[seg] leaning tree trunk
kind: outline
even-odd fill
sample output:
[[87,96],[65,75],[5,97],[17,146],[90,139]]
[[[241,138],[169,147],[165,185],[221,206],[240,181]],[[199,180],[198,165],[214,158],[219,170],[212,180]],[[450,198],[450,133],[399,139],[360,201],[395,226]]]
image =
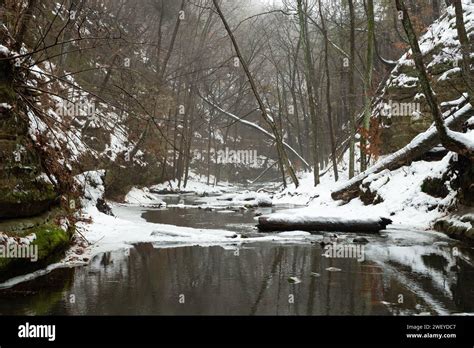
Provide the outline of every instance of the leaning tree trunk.
[[[347,201],[358,196],[359,190],[359,186],[369,175],[378,173],[384,170],[395,170],[407,164],[420,157],[439,143],[440,139],[436,127],[431,126],[428,130],[414,138],[408,145],[381,160],[367,170],[348,181],[334,191],[331,195],[334,200],[343,200]],[[473,116],[472,108],[470,104],[466,103],[458,111],[446,119],[446,125],[452,128],[458,128],[468,119]]]
[[244,70],[260,109],[263,119],[269,126],[274,134],[279,157],[288,171],[291,178],[297,188],[299,185],[299,181],[296,175],[296,173],[288,157],[284,147],[282,137],[278,130],[276,125],[268,115],[262,99],[258,92],[257,87],[246,61],[240,51],[240,49],[234,36],[221,10],[217,0],[213,0],[213,3],[220,18],[232,42],[238,58]]
[[[397,10],[403,13],[402,23],[410,44],[422,91],[424,94],[431,111],[436,128],[439,134],[441,142],[447,149],[474,160],[474,150],[462,139],[447,128],[444,122],[437,98],[432,89],[430,83],[423,60],[423,56],[419,46],[417,37],[412,25],[409,15],[403,0],[396,0]],[[462,0],[455,0],[460,2]]]
[[[163,80],[166,72],[167,66],[172,54],[176,40],[180,25],[181,21],[180,14],[178,14],[175,25],[173,31],[170,43],[165,57],[163,62],[159,73],[160,79],[161,80]],[[184,11],[185,5],[185,0],[182,0],[180,7],[180,12]]]
[[[225,115],[260,132],[264,135],[271,139],[275,141],[275,136],[271,133],[267,131],[263,128],[256,124],[245,120],[221,108],[213,103],[208,99],[199,94],[198,94],[200,98],[210,105],[210,106],[214,108]],[[306,169],[310,169],[309,163],[305,160],[301,154],[300,154],[293,148],[290,145],[283,141],[283,146],[300,160],[305,168]]]

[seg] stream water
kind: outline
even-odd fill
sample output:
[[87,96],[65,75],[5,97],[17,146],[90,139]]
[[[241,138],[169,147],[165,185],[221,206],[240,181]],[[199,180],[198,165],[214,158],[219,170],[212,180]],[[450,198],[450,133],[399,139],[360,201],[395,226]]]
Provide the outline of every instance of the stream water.
[[[149,243],[136,244],[129,250],[120,250],[96,255],[88,266],[58,269],[46,275],[5,290],[0,290],[0,315],[49,315],[318,315],[379,315],[446,314],[474,312],[474,283],[473,250],[435,233],[405,229],[383,231],[379,236],[365,235],[369,242],[364,245],[364,260],[326,257],[319,236],[295,243],[256,242],[239,245],[202,247],[192,246],[167,248]],[[151,209],[142,213],[142,218],[152,222],[202,228],[227,229],[252,236],[258,234],[254,227],[255,210],[209,211],[204,209],[171,207],[166,209]],[[181,197],[167,196],[167,204],[174,204],[183,199],[190,205],[198,198],[188,195]],[[353,235],[342,235],[339,240],[344,245],[352,244]],[[280,208],[256,208],[265,213]]]

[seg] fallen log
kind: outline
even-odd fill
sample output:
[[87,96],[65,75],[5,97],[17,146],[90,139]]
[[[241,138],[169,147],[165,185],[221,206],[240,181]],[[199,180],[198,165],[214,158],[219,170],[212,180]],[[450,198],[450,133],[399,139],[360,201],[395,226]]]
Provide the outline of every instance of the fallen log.
[[303,219],[287,219],[283,217],[274,216],[268,215],[270,216],[259,216],[257,228],[262,232],[285,231],[289,231],[326,232],[343,232],[366,233],[376,233],[386,228],[388,224],[392,224],[392,220],[383,217],[362,219],[356,218],[332,217],[306,217]]
[[[432,125],[429,129],[415,137],[410,143],[401,149],[377,162],[375,165],[344,183],[338,188],[332,192],[331,197],[335,200],[340,200],[349,201],[358,196],[360,184],[370,175],[375,174],[387,169],[394,170],[412,162],[440,143],[440,140],[436,128]],[[445,123],[450,129],[458,128],[473,115],[471,104],[467,103],[452,115],[446,118]]]

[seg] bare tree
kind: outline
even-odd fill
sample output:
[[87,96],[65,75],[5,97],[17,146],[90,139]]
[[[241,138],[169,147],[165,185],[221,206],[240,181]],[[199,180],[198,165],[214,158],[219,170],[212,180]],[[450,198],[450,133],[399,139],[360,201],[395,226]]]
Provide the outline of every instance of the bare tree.
[[268,115],[264,104],[258,92],[257,87],[244,58],[240,51],[238,44],[221,10],[217,0],[213,0],[214,5],[218,14],[222,21],[227,32],[230,37],[239,60],[245,72],[260,109],[262,117],[266,123],[270,126],[275,137],[277,147],[278,155],[282,163],[282,167],[287,169],[292,180],[296,187],[300,185],[294,169],[290,162],[285,149],[284,148],[281,136],[273,120]]
[[349,121],[350,132],[349,159],[349,178],[352,178],[354,176],[355,164],[355,134],[356,128],[355,101],[355,88],[354,81],[355,59],[355,14],[353,0],[348,0],[350,17],[350,47],[349,70]]
[[329,66],[329,43],[325,20],[323,14],[321,6],[321,0],[319,0],[319,10],[321,21],[321,25],[324,38],[324,61],[326,73],[326,81],[327,79],[326,88],[327,110],[328,123],[329,125],[329,134],[331,146],[331,156],[332,162],[335,181],[338,181],[338,174],[336,152],[336,143],[334,131],[332,115],[331,94],[331,74]]
[[364,115],[362,128],[364,129],[366,134],[361,135],[360,146],[361,153],[360,158],[360,168],[363,172],[367,167],[367,146],[368,146],[366,137],[369,130],[370,124],[372,100],[371,95],[373,70],[375,35],[375,28],[374,7],[373,0],[367,0],[367,45],[366,68],[364,83],[365,103]]
[[312,127],[312,141],[313,143],[312,150],[314,166],[314,185],[317,186],[320,181],[320,174],[319,170],[320,158],[319,156],[320,150],[318,134],[319,120],[316,111],[316,100],[315,93],[317,93],[314,65],[309,42],[308,31],[308,26],[307,22],[306,11],[303,7],[303,0],[297,0],[297,5],[301,40],[304,53],[306,86]]

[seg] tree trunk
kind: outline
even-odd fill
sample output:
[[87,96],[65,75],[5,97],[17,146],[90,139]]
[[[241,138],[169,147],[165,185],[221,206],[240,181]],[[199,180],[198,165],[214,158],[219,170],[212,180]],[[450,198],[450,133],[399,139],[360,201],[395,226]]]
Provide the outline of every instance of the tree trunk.
[[300,185],[294,169],[289,160],[283,144],[282,138],[274,122],[269,117],[263,102],[258,92],[256,84],[252,76],[245,60],[242,54],[235,38],[221,10],[217,0],[213,0],[214,5],[218,14],[221,19],[226,30],[232,42],[237,55],[247,77],[254,95],[260,108],[263,119],[270,127],[275,138],[278,154],[280,156],[281,160],[288,171],[291,178],[296,187]]
[[328,41],[328,35],[326,27],[324,18],[321,7],[321,0],[319,0],[319,10],[321,19],[321,23],[325,40],[325,48],[324,46],[325,56],[324,60],[327,79],[326,88],[327,110],[328,121],[329,129],[329,135],[331,147],[331,155],[334,175],[335,181],[338,181],[338,174],[336,154],[336,147],[334,130],[332,117],[331,94],[331,82],[328,55],[329,54],[328,49],[329,42]]
[[474,101],[473,95],[474,91],[474,86],[473,75],[470,68],[470,56],[473,51],[474,53],[474,44],[470,43],[465,26],[463,13],[462,0],[455,0],[454,4],[456,19],[456,25],[459,41],[460,41],[462,57],[461,68],[462,75],[467,87],[468,97],[471,103]]
[[[432,89],[430,83],[423,60],[423,56],[418,43],[418,39],[414,30],[407,10],[403,0],[396,0],[397,11],[403,11],[403,16],[402,20],[403,26],[409,40],[415,65],[418,72],[418,76],[422,91],[424,94],[431,111],[436,128],[439,134],[441,142],[447,149],[474,160],[474,150],[465,142],[448,129],[444,123],[441,110],[440,110],[437,98]],[[456,2],[461,2],[461,0],[456,0]]]
[[353,0],[349,0],[350,22],[350,50],[349,73],[349,111],[350,123],[349,121],[350,128],[349,161],[349,178],[354,177],[355,171],[355,136],[356,128],[355,101],[355,85],[354,81],[355,59],[355,14]]
[[367,141],[366,137],[369,130],[370,124],[372,100],[370,95],[372,87],[372,82],[374,54],[375,30],[374,7],[373,0],[367,0],[367,19],[368,27],[367,29],[368,33],[367,54],[366,65],[367,63],[364,85],[365,102],[364,117],[362,126],[366,133],[361,136],[360,145],[361,156],[360,157],[360,164],[361,172],[367,169],[367,156],[366,152],[367,148]]
[[[181,21],[180,16],[180,14],[178,14],[174,28],[169,46],[164,60],[162,66],[160,70],[160,77],[161,81],[164,78],[166,71],[168,63],[172,53],[180,25]],[[185,5],[185,0],[182,0],[180,8],[180,11],[184,11]]]
[[432,21],[434,21],[440,17],[440,0],[432,0],[432,8],[433,12]]
[[262,232],[285,231],[298,231],[319,232],[323,231],[332,232],[351,232],[358,233],[363,230],[366,233],[376,233],[386,228],[386,226],[393,222],[387,218],[371,218],[361,219],[340,217],[336,218],[314,217],[306,219],[302,221],[296,221],[274,218],[271,216],[259,216],[257,228]]
[[[369,175],[378,173],[384,170],[395,170],[407,164],[420,157],[439,143],[440,139],[436,127],[431,126],[428,130],[414,138],[408,145],[381,160],[367,170],[361,173],[345,183],[334,191],[331,195],[334,200],[341,200],[348,201],[358,196],[359,190],[359,186]],[[466,103],[455,113],[446,119],[446,125],[453,129],[460,128],[463,123],[473,115],[471,104]]]
[[37,0],[29,0],[28,3],[27,7],[24,14],[22,16],[18,31],[17,32],[15,38],[16,43],[15,44],[15,50],[19,51],[23,42],[25,38],[24,37],[30,25],[30,19],[31,21],[33,11],[37,3]]
[[305,14],[303,11],[303,7],[302,0],[297,0],[301,40],[303,45],[305,65],[306,67],[306,82],[308,97],[308,101],[312,127],[312,138],[313,144],[312,148],[314,167],[314,186],[317,186],[320,182],[319,166],[320,162],[319,156],[318,131],[318,118],[316,112],[316,106],[314,86],[315,84],[314,79],[315,75],[314,66],[309,45],[309,41],[307,27],[307,22]]

